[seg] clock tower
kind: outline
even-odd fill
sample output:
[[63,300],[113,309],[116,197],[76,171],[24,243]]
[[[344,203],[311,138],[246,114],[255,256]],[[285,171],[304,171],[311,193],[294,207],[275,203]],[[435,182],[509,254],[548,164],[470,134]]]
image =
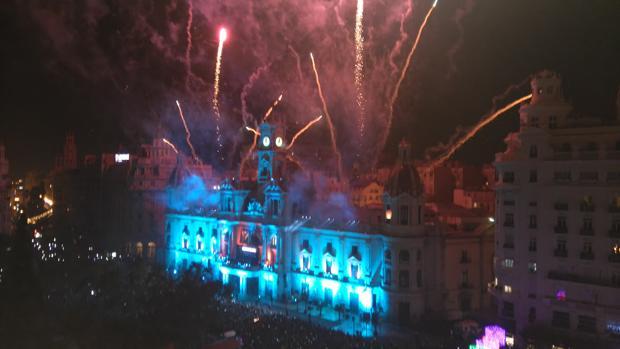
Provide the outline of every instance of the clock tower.
[[274,178],[276,179],[282,175],[280,171],[282,163],[282,158],[285,150],[284,131],[282,126],[278,124],[272,124],[265,122],[259,126],[259,132],[260,134],[257,147],[258,162],[257,171],[257,179],[259,183],[265,183]]

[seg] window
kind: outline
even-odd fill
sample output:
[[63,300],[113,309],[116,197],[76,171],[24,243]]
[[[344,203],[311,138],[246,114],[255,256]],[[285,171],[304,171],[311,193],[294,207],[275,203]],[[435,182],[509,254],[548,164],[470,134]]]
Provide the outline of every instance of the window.
[[505,172],[503,176],[503,183],[514,183],[515,181],[515,179],[514,172]]
[[401,270],[399,273],[399,287],[402,288],[409,288],[409,272],[405,270]]
[[469,275],[467,270],[466,270],[462,272],[461,283],[464,286],[469,285]]
[[303,240],[302,245],[302,250],[305,250],[309,252],[311,251],[309,244],[309,241],[307,240]]
[[509,285],[504,285],[504,293],[509,294],[513,293],[512,292],[512,287]]
[[332,275],[333,259],[330,257],[325,259],[325,273],[328,275]]
[[270,240],[270,247],[272,248],[276,248],[277,246],[277,235],[273,235]]
[[557,240],[557,244],[556,246],[557,250],[564,251],[566,251],[566,241],[564,240]]
[[399,220],[401,225],[408,225],[409,223],[409,209],[407,205],[403,205],[400,207]]
[[391,251],[386,249],[384,253],[384,258],[386,263],[391,262]]
[[529,157],[532,158],[537,158],[538,154],[537,146],[535,145],[531,145],[529,151]]
[[555,129],[557,126],[557,117],[553,115],[549,117],[549,129]]
[[385,268],[384,275],[384,284],[388,286],[391,285],[391,280],[392,276],[391,273],[392,273],[390,268]]
[[536,273],[537,271],[537,263],[535,262],[528,262],[528,269],[530,273]]
[[401,250],[399,253],[399,262],[402,263],[409,263],[409,258],[410,260],[409,253],[407,250]]
[[581,331],[592,333],[596,333],[596,318],[591,316],[579,315],[578,318],[578,324],[577,329]]
[[514,317],[514,304],[511,302],[504,301],[502,305],[502,315],[506,317],[510,317],[510,318]]
[[583,226],[584,230],[592,230],[593,225],[592,222],[592,218],[590,217],[585,217],[583,220]]
[[461,253],[460,263],[469,263],[471,260],[469,256],[468,257],[468,252],[466,250],[462,250]]
[[309,271],[310,257],[308,254],[302,254],[301,262],[301,271]]
[[562,216],[558,216],[557,219],[557,226],[559,227],[566,228],[567,226],[567,222],[566,217]]
[[537,181],[537,171],[535,170],[531,170],[529,176],[529,182],[532,183],[536,183]]
[[418,268],[416,275],[417,287],[420,288],[423,286],[422,283],[422,271],[419,269]]
[[201,251],[203,250],[203,246],[202,237],[198,235],[196,238],[196,249],[197,251]]
[[350,274],[351,278],[355,279],[359,279],[361,275],[359,265],[360,264],[356,262],[350,264]]
[[554,180],[555,182],[566,183],[571,181],[571,172],[569,171],[558,171],[554,172]]
[[514,227],[514,214],[512,213],[506,213],[505,215],[504,222],[504,226],[507,227]]
[[416,261],[419,262],[420,262],[422,258],[422,253],[420,249],[417,250]]
[[528,319],[529,323],[531,323],[535,322],[536,318],[536,308],[534,307],[530,307],[528,315]]
[[502,262],[502,266],[505,268],[513,268],[514,266],[514,259],[509,258],[505,258]]
[[530,229],[534,229],[537,228],[537,216],[535,215],[530,215],[529,218],[529,227]]
[[554,311],[553,310],[552,321],[552,326],[560,328],[568,329],[570,326],[570,316],[568,312]]
[[535,252],[537,249],[537,242],[536,238],[530,238],[529,242],[528,249],[530,252]]

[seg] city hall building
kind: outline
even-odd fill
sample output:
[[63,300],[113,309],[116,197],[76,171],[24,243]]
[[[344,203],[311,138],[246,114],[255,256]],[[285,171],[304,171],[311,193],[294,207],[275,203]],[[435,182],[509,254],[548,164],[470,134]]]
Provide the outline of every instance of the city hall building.
[[[366,207],[353,207],[339,181],[330,180],[302,170],[287,154],[283,127],[277,123],[263,123],[258,130],[260,134],[252,176],[249,180],[227,179],[215,187],[218,204],[213,207],[201,207],[181,212],[170,211],[166,217],[165,237],[168,251],[167,267],[174,275],[194,265],[204,268],[208,277],[220,280],[231,287],[240,299],[251,299],[289,301],[293,298],[318,302],[325,306],[343,309],[357,313],[376,314],[382,318],[403,324],[433,310],[457,318],[483,306],[487,282],[491,279],[493,228],[463,233],[453,232],[439,232],[437,226],[425,221],[423,186],[411,161],[409,144],[401,141],[397,163],[392,167],[382,195],[382,205]],[[177,168],[173,176],[177,182],[182,181],[183,169]]]

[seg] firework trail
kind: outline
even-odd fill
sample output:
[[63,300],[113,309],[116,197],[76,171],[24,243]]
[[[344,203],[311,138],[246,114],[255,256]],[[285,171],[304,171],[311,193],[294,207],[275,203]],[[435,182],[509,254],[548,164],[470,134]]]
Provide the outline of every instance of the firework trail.
[[260,132],[259,132],[255,129],[248,126],[245,126],[245,129],[253,133],[254,135],[259,136],[260,134]]
[[296,65],[298,76],[300,81],[303,80],[303,75],[301,65],[301,60],[300,56],[296,50],[295,50],[289,43],[288,48],[293,54],[296,60]]
[[217,53],[217,57],[214,78],[214,88],[212,104],[214,112],[216,116],[216,133],[218,145],[218,153],[220,157],[220,160],[223,160],[223,148],[221,132],[220,128],[221,120],[220,112],[219,107],[219,86],[220,80],[222,59],[223,47],[224,43],[227,38],[227,32],[225,28],[221,28],[219,32],[219,41]]
[[282,92],[279,96],[273,103],[270,107],[266,112],[263,118],[263,121],[266,121],[272,113],[275,107],[279,104],[283,97],[283,93],[285,92]]
[[290,143],[286,148],[286,150],[289,150],[294,144],[297,138],[299,137],[305,132],[314,124],[318,122],[322,119],[323,115],[319,115],[319,116],[311,121],[307,124],[299,131],[294,135]]
[[191,29],[193,21],[193,0],[188,0],[188,18],[186,28],[186,41],[187,39],[185,54],[186,77],[185,78],[185,87],[187,92],[190,92],[191,61],[192,40],[192,36]]
[[386,128],[384,132],[380,143],[379,144],[379,151],[383,150],[391,129],[392,122],[394,110],[394,105],[398,97],[400,87],[403,81],[411,63],[412,58],[417,48],[422,34],[431,15],[437,4],[437,0],[435,1],[427,13],[423,21],[418,30],[416,37],[409,53],[404,64],[399,77],[395,86],[392,93],[389,103],[389,111],[387,123]]
[[183,124],[186,134],[186,141],[191,151],[193,159],[196,161],[200,161],[197,156],[194,148],[191,142],[191,134],[186,122],[181,106],[178,100],[176,100],[176,102],[181,120]]
[[480,122],[468,131],[465,135],[449,146],[448,150],[438,158],[431,163],[428,168],[428,172],[440,165],[451,156],[465,143],[470,139],[476,135],[478,131],[496,119],[504,113],[509,110],[515,106],[528,100],[532,97],[532,93],[522,97],[497,110],[486,117]]
[[255,122],[255,128],[253,129],[251,128],[246,126],[247,130],[253,133],[253,142],[244,156],[241,161],[239,169],[239,177],[240,179],[242,175],[245,168],[245,164],[249,159],[253,152],[256,147],[259,135],[260,135],[258,131],[256,131],[256,128],[258,128],[258,124],[257,126]]
[[293,155],[289,154],[287,154],[286,158],[290,161],[294,163],[303,171],[305,171],[304,167],[302,165]]
[[175,145],[171,142],[165,138],[163,138],[163,142],[170,146],[176,154],[180,154],[179,153]]
[[[435,146],[428,148],[425,152],[425,156],[428,161],[436,154],[447,152],[448,148],[455,144],[457,140],[463,137],[466,133],[466,129],[459,126],[456,131],[449,139],[447,143],[441,143]],[[499,108],[499,103],[503,101],[511,95],[515,91],[530,81],[530,77],[526,77],[525,79],[520,82],[516,84],[509,85],[503,92],[497,95],[492,98],[492,105],[489,112],[484,115],[489,115]]]
[[327,104],[321,86],[319,77],[314,58],[312,53],[310,53],[310,56],[315,77],[315,79],[320,99],[322,103],[324,114],[326,115],[327,123],[329,128],[331,140],[332,147],[336,157],[337,161],[338,170],[338,174],[339,180],[343,180],[342,157],[338,149],[336,138],[335,129],[330,115],[327,108]]
[[447,79],[458,70],[454,61],[454,57],[459,50],[462,46],[464,42],[464,29],[462,21],[467,15],[471,13],[475,5],[475,0],[465,0],[463,7],[457,9],[453,17],[455,23],[458,31],[458,37],[456,42],[449,48],[447,53],[448,57],[449,64],[449,68],[446,74]]
[[405,23],[406,19],[410,16],[413,10],[413,6],[411,1],[407,1],[407,10],[401,14],[400,27],[399,25],[400,37],[396,42],[394,46],[390,52],[388,62],[392,70],[392,75],[395,76],[398,72],[398,67],[395,61],[396,57],[400,54],[403,45],[408,38],[408,34],[405,29]]
[[364,0],[357,0],[356,20],[355,27],[355,61],[354,78],[356,90],[356,100],[359,110],[359,118],[360,136],[363,138],[365,126],[365,112],[363,88],[364,50],[363,43],[364,45],[363,30],[363,22]]
[[240,98],[241,98],[241,109],[243,120],[244,125],[248,124],[252,118],[252,115],[248,112],[247,107],[247,97],[250,91],[256,82],[264,72],[268,69],[270,64],[265,64],[254,71],[249,78],[247,83],[243,86]]

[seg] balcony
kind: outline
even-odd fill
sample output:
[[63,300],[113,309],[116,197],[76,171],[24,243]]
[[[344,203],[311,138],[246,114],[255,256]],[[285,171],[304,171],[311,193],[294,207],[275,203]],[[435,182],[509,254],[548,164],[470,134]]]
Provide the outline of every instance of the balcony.
[[592,236],[594,235],[594,231],[592,227],[582,227],[580,230],[580,235],[588,236]]
[[617,254],[611,253],[608,257],[609,262],[612,263],[620,263],[620,254]]
[[599,153],[598,155],[598,151],[590,151],[584,150],[578,152],[578,158],[581,160],[594,160],[598,159]]
[[563,249],[557,249],[555,250],[554,251],[554,255],[555,257],[559,257],[566,258],[567,256],[567,251]]
[[467,264],[471,263],[471,258],[467,256],[462,256],[460,259],[460,263],[463,264]]
[[620,227],[612,227],[609,231],[609,236],[613,238],[620,238]]
[[580,259],[587,260],[593,260],[594,258],[594,253],[591,251],[582,251],[580,254]]
[[550,271],[547,276],[550,280],[566,281],[570,282],[586,284],[609,287],[620,288],[620,284],[615,283],[609,280],[594,276],[588,275],[580,275],[572,273],[568,273],[555,271]]
[[568,231],[566,226],[558,225],[554,227],[554,232],[557,234],[567,234]]
[[567,211],[568,209],[568,204],[566,203],[556,202],[554,205],[554,209],[557,210]]
[[580,211],[583,212],[594,212],[595,210],[595,205],[590,203],[581,203],[580,206]]

